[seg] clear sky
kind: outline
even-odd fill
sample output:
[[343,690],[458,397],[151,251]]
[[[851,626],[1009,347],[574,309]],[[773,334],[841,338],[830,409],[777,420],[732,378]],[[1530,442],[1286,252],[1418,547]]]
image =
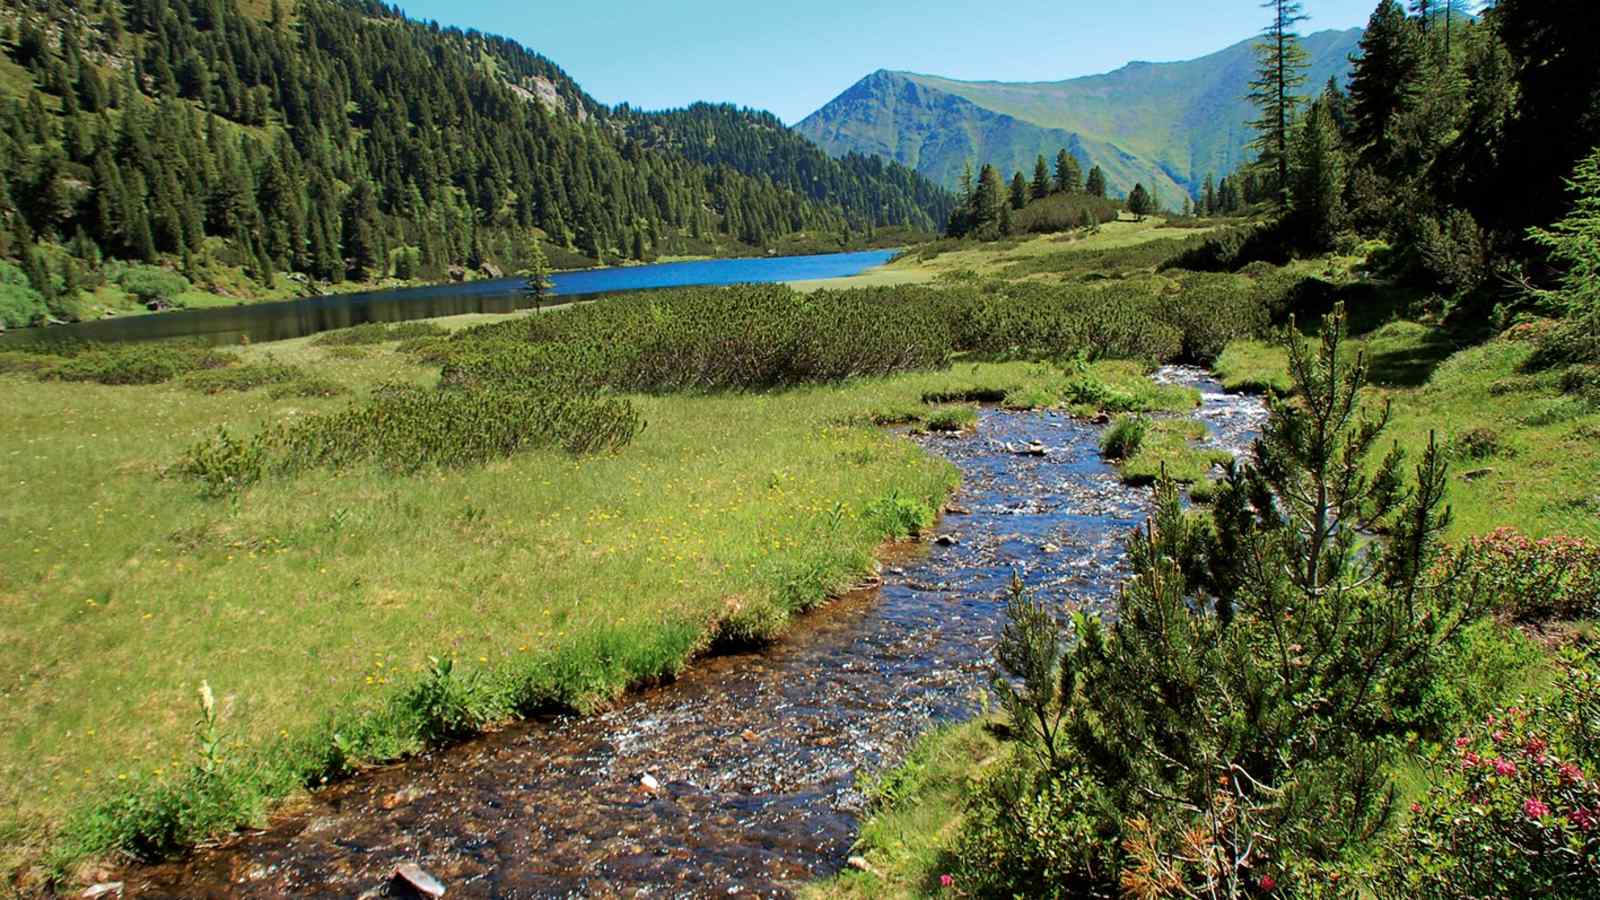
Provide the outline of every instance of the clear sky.
[[[1254,34],[1269,18],[1255,0],[1077,0],[986,2],[963,0],[679,0],[670,3],[640,0],[400,0],[401,7],[413,18],[505,35],[552,59],[599,101],[648,109],[680,107],[697,100],[728,102],[770,110],[792,125],[871,72],[880,69],[905,70],[969,80],[1055,80],[1109,71],[1133,60],[1160,61],[1187,59],[1213,52]],[[1301,32],[1364,25],[1378,0],[1305,0],[1311,18]]]

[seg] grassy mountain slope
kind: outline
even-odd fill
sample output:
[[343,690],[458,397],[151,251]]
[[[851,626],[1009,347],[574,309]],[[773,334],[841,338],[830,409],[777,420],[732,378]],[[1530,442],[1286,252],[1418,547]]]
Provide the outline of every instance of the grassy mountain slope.
[[[1249,40],[1196,60],[1167,63],[1134,62],[1112,73],[1054,82],[1023,83],[967,82],[919,74],[881,71],[871,74],[795,127],[836,155],[852,151],[881,153],[949,186],[954,184],[967,159],[996,162],[1006,173],[1019,168],[1030,173],[1034,155],[1066,147],[1086,162],[1104,167],[1113,191],[1124,192],[1139,180],[1171,199],[1198,186],[1207,173],[1228,173],[1246,160],[1251,108],[1245,98],[1254,65]],[[1308,91],[1332,77],[1347,78],[1360,29],[1313,33],[1304,42],[1311,60]]]

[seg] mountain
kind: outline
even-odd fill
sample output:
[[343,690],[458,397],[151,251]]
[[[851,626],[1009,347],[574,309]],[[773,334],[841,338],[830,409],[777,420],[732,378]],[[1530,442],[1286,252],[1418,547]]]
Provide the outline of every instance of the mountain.
[[[1246,98],[1254,72],[1253,39],[1198,59],[1171,63],[1133,62],[1111,73],[1053,82],[1017,83],[960,81],[928,75],[880,70],[863,79],[794,127],[832,154],[876,154],[901,163],[946,186],[955,186],[966,163],[994,163],[1006,177],[1019,170],[1030,176],[1038,154],[1050,160],[1064,147],[1087,165],[1101,165],[1113,192],[1124,193],[1140,181],[1170,200],[1196,191],[1208,173],[1220,176],[1246,162],[1253,110]],[[1310,59],[1308,91],[1318,90],[1331,77],[1346,81],[1362,30],[1316,32],[1303,40]]]
[[[285,271],[321,280],[441,277],[455,267],[514,270],[528,263],[537,240],[562,264],[675,254],[751,252],[795,231],[832,236],[895,224],[928,230],[941,226],[953,202],[945,191],[897,164],[828,156],[766,114],[728,108],[712,112],[638,113],[597,103],[554,62],[506,38],[414,21],[377,0],[14,0],[0,6],[0,260],[14,259],[59,319],[78,315],[75,299],[126,269],[118,260],[180,268],[191,280],[250,294],[270,289]],[[722,149],[708,152],[705,134],[714,134]]]

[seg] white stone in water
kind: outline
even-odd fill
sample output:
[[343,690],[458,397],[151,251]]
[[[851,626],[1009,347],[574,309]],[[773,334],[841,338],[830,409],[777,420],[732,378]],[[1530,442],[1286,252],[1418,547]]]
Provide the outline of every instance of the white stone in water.
[[445,895],[446,889],[443,883],[414,863],[401,863],[394,871],[393,877],[405,882],[418,892],[428,897],[439,898]]
[[659,791],[661,786],[658,780],[652,774],[646,773],[641,778],[641,785],[651,791]]
[[80,895],[84,898],[98,898],[112,895],[121,896],[123,889],[123,882],[105,882],[92,885]]

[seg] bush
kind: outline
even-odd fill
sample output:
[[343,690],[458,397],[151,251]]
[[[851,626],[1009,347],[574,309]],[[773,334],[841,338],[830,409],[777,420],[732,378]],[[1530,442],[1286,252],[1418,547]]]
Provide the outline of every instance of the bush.
[[952,406],[933,411],[925,417],[924,424],[926,430],[936,432],[949,432],[953,433],[965,431],[975,428],[978,420],[977,410],[967,406]]
[[1569,656],[1561,686],[1549,699],[1508,708],[1477,723],[1438,753],[1429,771],[1431,785],[1426,796],[1411,805],[1409,818],[1385,841],[1375,867],[1374,881],[1383,896],[1470,898],[1498,896],[1591,897],[1600,878],[1600,704],[1600,667],[1591,648]]
[[1473,538],[1447,553],[1441,564],[1462,569],[1467,576],[1481,582],[1491,595],[1497,597],[1499,609],[1511,618],[1522,621],[1574,620],[1600,617],[1600,545],[1579,538],[1553,537],[1534,540],[1512,528],[1500,528],[1486,536]]
[[56,354],[66,354],[60,361],[40,373],[42,379],[78,382],[95,382],[108,385],[146,385],[163,383],[193,372],[226,368],[238,362],[238,356],[203,348],[161,343],[130,343],[107,345],[91,345],[56,348]]
[[408,341],[448,335],[448,330],[432,322],[405,322],[392,324],[375,322],[326,332],[312,339],[311,344],[318,347],[343,347],[374,344],[395,341]]
[[1497,431],[1484,427],[1478,427],[1469,429],[1455,436],[1450,445],[1451,452],[1457,459],[1473,461],[1485,460],[1500,454],[1505,451]]
[[1137,415],[1123,415],[1118,417],[1104,435],[1100,444],[1102,454],[1109,460],[1126,460],[1137,454],[1150,427],[1150,421],[1146,417]]
[[[26,284],[15,284],[8,281],[0,282],[0,328],[7,329],[29,327],[36,324],[48,315],[48,309],[41,295]],[[14,269],[16,267],[0,263]]]
[[628,400],[549,389],[513,390],[499,386],[471,391],[424,388],[410,385],[390,385],[379,389],[371,399],[349,409],[300,420],[267,437],[277,470],[287,473],[318,467],[340,470],[371,462],[402,475],[433,466],[448,468],[476,465],[534,448],[553,447],[579,454],[613,451],[627,445],[643,424],[636,409]]
[[117,283],[140,302],[146,304],[161,302],[170,303],[179,295],[189,290],[191,285],[187,278],[173,271],[153,266],[138,265],[127,268],[117,278]]
[[[1207,515],[1188,513],[1172,480],[1159,483],[1152,517],[1129,541],[1130,574],[1106,622],[1080,611],[1071,617],[1071,642],[1062,642],[1052,611],[1013,599],[997,649],[996,689],[1003,696],[1010,729],[1031,753],[1018,757],[1038,772],[1069,777],[1074,797],[1051,814],[1074,824],[1070,846],[985,816],[970,818],[961,845],[968,852],[1008,840],[1026,844],[990,875],[989,894],[1128,890],[1138,896],[1249,896],[1305,870],[1334,865],[1363,850],[1389,817],[1393,765],[1420,718],[1418,698],[1429,698],[1486,606],[1486,591],[1439,555],[1446,473],[1438,449],[1430,446],[1405,479],[1399,452],[1371,459],[1386,421],[1358,419],[1365,364],[1345,350],[1343,310],[1337,308],[1315,353],[1294,337],[1284,341],[1297,382],[1296,399],[1271,401],[1271,416],[1247,463],[1231,466]],[[1026,798],[990,793],[993,802],[1026,808]],[[974,871],[985,864],[980,856],[962,862]]]
[[203,494],[212,497],[226,496],[244,490],[261,479],[266,463],[266,449],[261,439],[237,440],[224,428],[219,428],[215,435],[196,444],[185,454],[177,467],[180,473],[200,482]]
[[892,493],[871,502],[863,511],[862,519],[871,533],[894,539],[916,536],[932,525],[935,519],[935,511],[923,501],[896,493]]
[[304,376],[301,370],[293,366],[271,362],[262,364],[244,365],[228,368],[206,370],[192,373],[182,378],[181,385],[187,389],[206,394],[217,394],[230,391],[243,392],[273,385],[282,385],[301,380]]

